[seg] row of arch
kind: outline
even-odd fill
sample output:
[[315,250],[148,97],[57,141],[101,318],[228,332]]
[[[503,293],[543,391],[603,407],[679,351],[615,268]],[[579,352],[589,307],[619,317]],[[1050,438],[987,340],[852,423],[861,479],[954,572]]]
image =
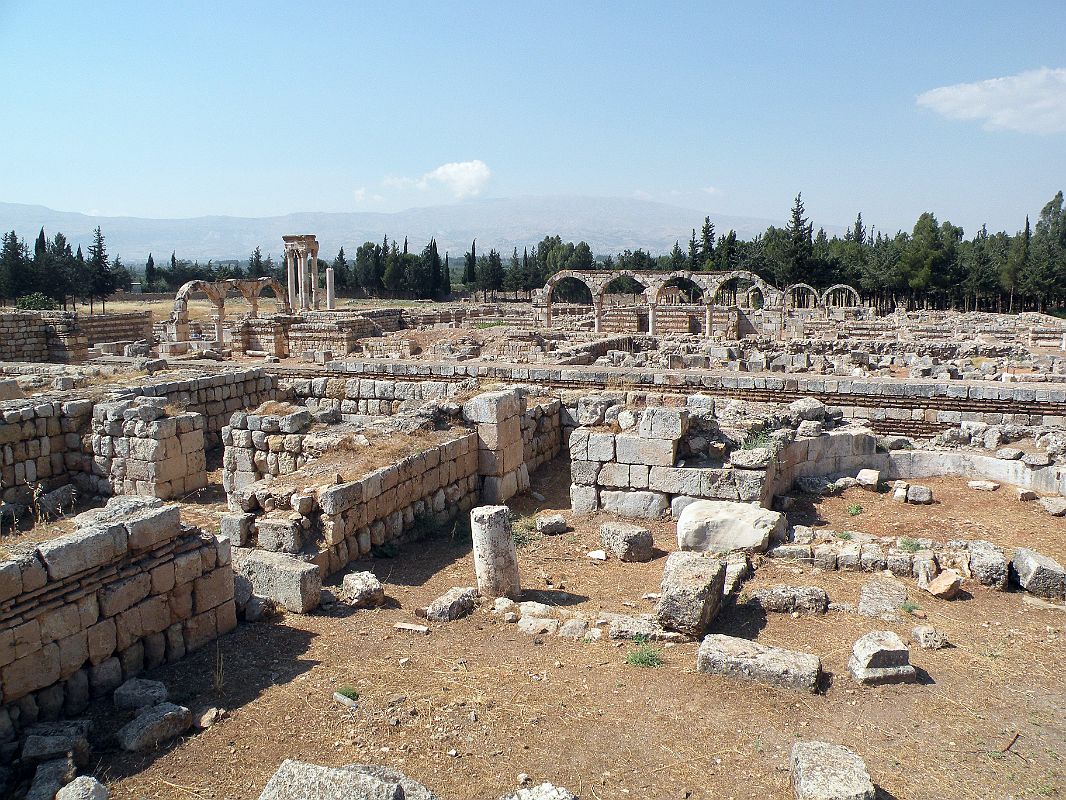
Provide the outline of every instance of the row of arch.
[[704,304],[715,303],[722,289],[733,282],[750,284],[746,289],[738,289],[738,296],[742,291],[750,306],[755,291],[761,296],[763,306],[769,308],[857,307],[863,305],[858,291],[846,284],[836,284],[820,292],[805,282],[794,284],[782,290],[771,285],[753,272],[741,270],[719,273],[702,273],[687,271],[663,272],[648,272],[627,270],[609,271],[586,271],[564,270],[550,277],[542,290],[535,291],[533,301],[535,305],[551,306],[556,286],[570,278],[583,284],[589,289],[594,305],[600,305],[608,287],[621,278],[629,278],[644,287],[643,294],[648,305],[659,305],[663,299],[663,291],[668,288],[687,284],[696,286],[702,295]]

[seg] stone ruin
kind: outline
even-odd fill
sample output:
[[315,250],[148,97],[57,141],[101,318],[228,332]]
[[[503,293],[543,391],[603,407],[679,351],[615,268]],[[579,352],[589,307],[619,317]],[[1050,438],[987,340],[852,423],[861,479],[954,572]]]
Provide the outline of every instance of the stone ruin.
[[[908,641],[893,631],[912,592],[950,599],[967,585],[1023,595],[1059,608],[1066,597],[1066,570],[1048,554],[963,536],[943,541],[788,524],[795,503],[846,491],[883,493],[902,506],[924,507],[936,501],[926,479],[956,475],[975,493],[995,491],[1040,510],[1051,529],[1066,516],[1066,328],[1047,317],[903,312],[878,318],[848,290],[777,289],[748,275],[631,274],[649,284],[642,296],[610,296],[615,273],[557,275],[531,304],[458,304],[372,309],[337,308],[328,270],[322,309],[314,237],[286,237],[288,287],[266,279],[183,286],[170,321],[151,333],[142,314],[107,323],[59,314],[13,314],[7,339],[23,349],[1,353],[0,496],[0,785],[26,796],[106,797],[84,770],[97,739],[85,710],[106,701],[130,715],[113,740],[128,751],[155,748],[198,728],[199,714],[171,699],[150,674],[244,625],[341,603],[354,609],[378,606],[386,596],[380,581],[355,565],[418,553],[428,536],[469,526],[474,561],[468,580],[430,603],[401,629],[421,633],[482,609],[533,638],[693,643],[696,673],[805,693],[825,692],[823,655],[715,631],[723,610],[738,604],[769,614],[853,613],[870,627],[852,643],[846,678],[854,688],[920,680],[910,649],[943,647],[944,635],[932,625],[916,625]],[[583,612],[530,600],[518,569],[509,503],[530,495],[531,477],[560,469],[569,488],[570,520],[594,514],[601,548],[588,555],[597,560],[644,564],[657,558],[651,526],[669,520],[678,537],[649,590],[654,613]],[[262,789],[262,797],[433,797],[432,791],[393,769],[356,764],[335,768],[286,759]],[[788,764],[796,797],[875,797],[874,780],[856,749],[804,739],[793,746]],[[746,591],[743,585],[767,564],[866,577],[855,607],[804,581]],[[568,277],[587,283],[592,304],[555,303],[553,289]],[[565,789],[521,780],[513,798],[575,797]],[[199,332],[187,309],[195,293],[207,295],[217,313]],[[189,503],[213,491],[226,510],[208,525]],[[567,516],[543,513],[534,522],[544,536],[567,531]],[[245,297],[251,313],[230,317],[224,308],[231,292]],[[259,315],[259,294],[270,288],[278,312]],[[41,538],[16,535],[55,523],[59,534]],[[688,280],[702,290],[703,303],[676,290]]]

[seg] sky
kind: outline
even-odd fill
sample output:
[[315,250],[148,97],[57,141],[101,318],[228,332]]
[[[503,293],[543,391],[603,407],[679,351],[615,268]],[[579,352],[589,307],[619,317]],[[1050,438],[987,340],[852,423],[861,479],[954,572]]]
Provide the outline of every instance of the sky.
[[707,2],[236,2],[65,2],[0,0],[0,79],[8,112],[0,129],[0,200],[95,214],[158,217],[277,215],[300,211],[387,211],[483,198],[531,195],[585,195],[647,198],[699,211],[784,220],[799,191],[815,224],[849,224],[858,212],[881,230],[909,229],[926,210],[974,232],[982,224],[1015,232],[1066,184],[1066,2],[789,2],[726,4]]

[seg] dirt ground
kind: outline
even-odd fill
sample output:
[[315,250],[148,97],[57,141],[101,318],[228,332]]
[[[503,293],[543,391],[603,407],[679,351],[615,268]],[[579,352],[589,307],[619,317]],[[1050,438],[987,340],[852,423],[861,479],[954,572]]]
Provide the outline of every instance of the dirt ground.
[[[412,612],[452,586],[474,583],[469,541],[447,533],[405,549],[398,557],[351,565],[374,571],[386,585],[388,607],[353,612],[340,605],[317,613],[246,625],[183,661],[150,674],[168,685],[174,699],[191,707],[219,706],[228,714],[210,729],[148,754],[103,753],[96,770],[117,798],[255,798],[282,758],[296,758],[326,765],[365,762],[393,765],[453,800],[483,800],[514,790],[519,772],[565,786],[585,798],[789,798],[788,750],[796,739],[823,739],[844,744],[862,754],[884,798],[1029,798],[1066,796],[1066,610],[1026,603],[1021,593],[995,593],[977,585],[966,600],[942,601],[912,590],[926,621],[944,631],[954,646],[938,651],[912,650],[921,684],[859,689],[848,678],[845,665],[854,639],[873,629],[893,629],[906,638],[917,618],[891,625],[844,613],[802,618],[756,614],[743,602],[720,613],[713,630],[819,654],[832,681],[824,694],[804,695],[695,673],[696,643],[657,647],[664,664],[646,669],[625,663],[634,643],[584,642],[527,636],[483,609],[456,623],[433,624],[428,637],[397,632],[395,622],[419,622]],[[659,555],[647,565],[592,561],[585,554],[598,546],[599,517],[572,519],[573,532],[529,541],[518,551],[523,583],[535,598],[590,617],[602,610],[645,614],[654,606],[643,594],[657,591],[666,552],[675,548],[673,524],[653,524]],[[941,504],[914,512],[864,497],[858,519],[845,514],[853,494],[821,502],[817,510],[831,525],[882,533],[905,526],[910,535],[953,531],[1008,543],[1021,536],[1062,557],[1062,522],[1033,516],[1004,491],[975,498],[962,480],[929,481]],[[822,585],[833,600],[856,602],[865,574],[816,573],[793,564],[765,561],[742,592],[779,582]],[[561,460],[544,466],[532,479],[544,502],[523,495],[511,505],[520,514],[567,508],[568,464]],[[359,690],[359,708],[348,710],[330,698],[341,685]],[[112,731],[124,720],[102,707],[97,728]],[[207,524],[216,506],[206,501],[189,515]]]

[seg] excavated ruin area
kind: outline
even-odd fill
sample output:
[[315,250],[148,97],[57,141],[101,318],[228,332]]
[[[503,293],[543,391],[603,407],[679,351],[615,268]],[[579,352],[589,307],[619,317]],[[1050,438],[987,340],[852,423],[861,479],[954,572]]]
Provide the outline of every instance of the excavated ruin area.
[[[940,601],[909,585],[917,609],[894,624],[843,612],[798,617],[757,612],[743,599],[775,583],[821,586],[834,602],[855,603],[870,573],[822,572],[795,563],[763,558],[739,597],[721,612],[710,630],[821,655],[831,681],[823,694],[802,694],[696,673],[696,644],[650,645],[664,663],[644,668],[625,663],[639,645],[629,641],[583,642],[524,633],[484,607],[462,620],[434,625],[425,636],[392,629],[395,622],[423,623],[412,613],[451,587],[473,584],[470,542],[461,532],[443,532],[394,558],[352,563],[350,570],[371,569],[384,583],[389,603],[379,610],[352,610],[338,603],[308,615],[247,624],[183,661],[148,674],[166,683],[173,699],[192,708],[215,706],[228,710],[223,721],[172,746],[144,754],[105,753],[98,766],[116,798],[254,798],[284,757],[327,765],[366,762],[394,765],[445,797],[475,800],[511,791],[520,773],[566,786],[583,798],[790,798],[788,751],[796,740],[844,741],[861,753],[884,797],[928,797],[932,791],[962,798],[1053,796],[1066,778],[1063,761],[1066,740],[1061,679],[1066,612],[1016,592],[996,592],[976,584],[965,599]],[[609,515],[574,516],[568,511],[568,463],[556,459],[534,474],[531,487],[546,499],[524,495],[511,502],[524,543],[518,552],[522,580],[535,600],[559,606],[558,613],[651,613],[665,557],[676,545],[672,522],[650,522],[658,552],[650,563],[599,562],[585,555],[600,546],[598,528]],[[880,507],[882,497],[850,488],[843,497],[819,499],[816,512],[830,525],[898,536],[890,511],[911,534],[948,535],[952,528],[1008,545],[1029,543],[1062,560],[1066,549],[1041,517],[1026,518],[1004,488],[979,498],[959,479],[928,480],[938,499],[936,506]],[[850,681],[845,666],[854,639],[875,627],[898,632],[905,640],[916,624],[935,624],[952,644],[943,650],[911,649],[919,684],[860,688]],[[523,519],[548,510],[563,512],[573,530],[538,538]],[[358,709],[341,707],[330,696],[341,685],[359,690]],[[809,521],[810,507],[800,503],[793,522]],[[863,513],[851,518],[844,508],[859,499]],[[115,724],[105,713],[101,728]]]

